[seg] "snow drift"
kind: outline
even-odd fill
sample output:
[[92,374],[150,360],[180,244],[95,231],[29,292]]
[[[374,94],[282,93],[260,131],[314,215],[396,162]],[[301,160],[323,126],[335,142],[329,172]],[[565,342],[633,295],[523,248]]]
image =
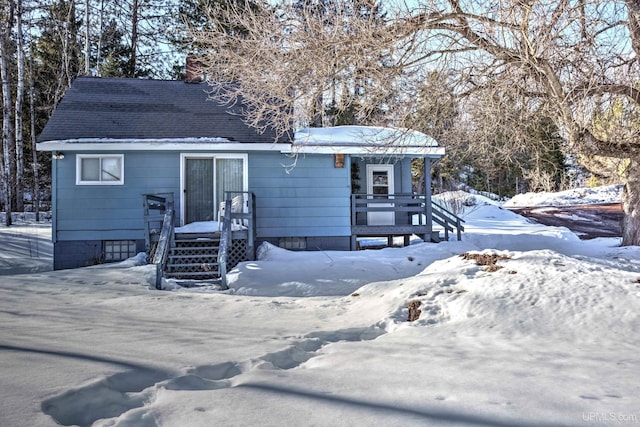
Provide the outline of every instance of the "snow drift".
[[[567,229],[540,226],[477,196],[476,203],[464,212],[467,229],[462,242],[422,243],[403,248],[355,252],[292,252],[266,245],[259,260],[240,264],[230,275],[231,291],[219,292],[212,288],[157,291],[149,288],[154,269],[137,261],[74,270],[5,275],[0,280],[0,320],[4,326],[0,346],[1,386],[5,396],[0,405],[0,425],[163,426],[256,425],[415,425],[532,426],[614,425],[640,423],[640,336],[640,247],[620,247],[617,239],[580,240]],[[409,322],[409,305],[420,311],[416,321]]]

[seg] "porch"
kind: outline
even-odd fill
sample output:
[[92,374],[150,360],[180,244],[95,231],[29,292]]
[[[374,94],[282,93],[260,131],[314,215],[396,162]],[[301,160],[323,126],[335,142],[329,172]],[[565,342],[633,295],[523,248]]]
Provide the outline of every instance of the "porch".
[[[150,262],[156,265],[157,271],[156,287],[160,289],[162,277],[173,278],[186,285],[191,281],[205,281],[218,283],[226,289],[226,272],[240,262],[255,259],[256,241],[256,196],[250,192],[225,192],[225,200],[220,210],[223,214],[219,222],[213,221],[189,224],[184,227],[175,228],[176,218],[173,194],[148,194],[143,196],[146,246]],[[351,194],[351,250],[358,250],[358,237],[386,237],[389,243],[395,236],[403,236],[407,245],[410,235],[416,235],[427,241],[437,242],[449,239],[450,233],[455,233],[459,241],[464,230],[463,220],[447,209],[433,202],[426,195],[404,194]]]
[[[457,240],[461,240],[461,234],[464,230],[464,220],[446,208],[432,201],[424,195],[408,194],[351,194],[351,250],[359,250],[358,237],[386,237],[390,247],[395,236],[403,236],[405,245],[408,245],[410,235],[417,235],[425,241],[438,242],[443,240],[448,241],[450,233],[456,233]],[[439,227],[434,230],[434,224]],[[442,228],[443,236],[440,235]]]

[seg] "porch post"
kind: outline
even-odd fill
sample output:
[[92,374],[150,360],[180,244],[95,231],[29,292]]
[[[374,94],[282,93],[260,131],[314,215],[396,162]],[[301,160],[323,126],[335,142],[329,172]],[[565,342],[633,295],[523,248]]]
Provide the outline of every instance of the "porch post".
[[426,224],[430,234],[423,236],[423,240],[427,242],[431,242],[432,220],[431,190],[431,159],[427,157],[424,157],[424,186],[425,208],[425,212]]
[[[405,197],[409,195],[413,194],[412,183],[412,157],[406,156],[401,160],[401,171],[402,175],[401,184],[401,192]],[[414,212],[408,212],[403,215],[395,214],[401,217],[401,224],[413,225],[413,218]],[[403,234],[403,243],[405,247],[410,245],[410,234]]]

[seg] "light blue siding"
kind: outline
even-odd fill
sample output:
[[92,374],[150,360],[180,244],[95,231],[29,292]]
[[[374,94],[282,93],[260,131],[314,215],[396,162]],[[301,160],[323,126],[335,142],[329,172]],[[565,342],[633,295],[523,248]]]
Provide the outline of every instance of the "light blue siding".
[[[124,151],[124,185],[76,185],[76,153],[67,151],[63,160],[54,160],[55,210],[54,241],[144,239],[142,194],[174,192],[176,212],[180,214],[180,153],[164,151],[142,152]],[[257,233],[259,238],[335,236],[350,236],[350,169],[348,160],[344,168],[334,168],[332,155],[312,155],[300,156],[294,168],[285,168],[293,159],[276,152],[251,152],[248,157],[249,188],[256,196]]]
[[298,158],[295,167],[289,169],[282,165],[291,165],[291,159],[278,153],[250,153],[249,158],[249,190],[256,194],[257,232],[259,237],[294,237],[331,236],[350,236],[350,168],[347,160],[344,168],[335,168],[332,155],[305,155]]
[[53,166],[56,170],[54,186],[56,187],[55,202],[56,207],[54,240],[99,240],[144,239],[143,228],[142,194],[174,192],[177,204],[179,203],[180,173],[179,154],[170,152],[124,152],[124,185],[76,185],[76,155],[67,151],[63,160],[54,160]]

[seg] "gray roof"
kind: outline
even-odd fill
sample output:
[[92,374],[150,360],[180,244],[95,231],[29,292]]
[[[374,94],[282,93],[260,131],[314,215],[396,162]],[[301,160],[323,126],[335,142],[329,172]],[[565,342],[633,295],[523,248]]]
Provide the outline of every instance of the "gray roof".
[[222,106],[208,99],[209,86],[205,83],[186,83],[182,81],[152,80],[117,78],[78,77],[67,92],[38,138],[38,142],[90,138],[123,139],[208,138],[225,138],[232,141],[248,143],[273,143],[276,135],[272,132],[259,133],[243,122],[239,107]]

